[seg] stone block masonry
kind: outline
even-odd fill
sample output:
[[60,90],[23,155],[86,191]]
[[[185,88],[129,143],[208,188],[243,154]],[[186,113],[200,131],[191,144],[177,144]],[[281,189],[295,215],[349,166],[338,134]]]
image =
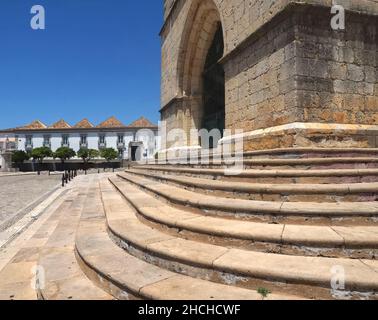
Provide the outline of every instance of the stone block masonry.
[[[346,31],[333,31],[330,24],[331,18],[330,1],[319,0],[294,2],[290,1],[280,1],[206,0],[202,2],[191,0],[185,1],[165,2],[167,8],[165,25],[162,30],[162,120],[167,121],[167,129],[181,128],[187,130],[194,128],[200,129],[203,80],[200,76],[202,69],[201,61],[213,36],[211,25],[217,21],[222,24],[224,40],[224,54],[221,61],[225,74],[225,123],[227,129],[242,129],[247,132],[298,123],[322,125],[349,125],[348,129],[340,135],[341,126],[337,133],[319,132],[316,139],[311,140],[310,145],[323,144],[346,147],[350,144],[362,147],[376,147],[376,127],[378,120],[378,3],[374,1],[340,1],[346,10]],[[369,137],[354,136],[350,131],[351,126],[369,126]],[[308,146],[309,140],[305,133],[303,138],[285,142],[285,146]],[[280,147],[276,140],[264,147]],[[212,17],[207,19],[202,13]]]

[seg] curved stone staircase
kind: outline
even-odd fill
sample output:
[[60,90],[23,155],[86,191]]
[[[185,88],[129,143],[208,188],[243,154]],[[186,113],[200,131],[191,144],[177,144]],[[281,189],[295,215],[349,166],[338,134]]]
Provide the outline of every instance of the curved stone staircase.
[[[136,166],[91,185],[87,192],[74,242],[76,259],[69,258],[70,263],[81,270],[80,276],[90,280],[88,285],[94,285],[116,299],[196,299],[200,300],[221,299],[376,299],[378,286],[378,264],[376,259],[378,251],[378,149],[297,149],[293,150],[273,150],[245,153],[246,170],[237,176],[225,175],[224,166],[214,159],[208,165],[154,163],[143,166]],[[61,248],[41,252],[40,263],[48,270],[58,264],[67,265],[67,257]],[[52,300],[59,295],[60,285],[46,273],[46,287],[39,289],[39,297]],[[331,288],[335,280],[345,279],[344,291]],[[65,282],[65,288],[74,288],[76,273],[71,286]],[[262,292],[270,292],[266,297]]]

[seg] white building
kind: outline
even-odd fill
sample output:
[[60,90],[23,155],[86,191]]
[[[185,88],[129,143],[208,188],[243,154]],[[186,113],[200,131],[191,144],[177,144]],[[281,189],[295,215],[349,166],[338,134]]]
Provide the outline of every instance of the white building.
[[36,148],[44,146],[51,148],[52,152],[61,147],[68,147],[77,152],[82,148],[94,149],[99,150],[105,148],[112,148],[119,151],[120,159],[135,161],[153,158],[156,152],[159,148],[158,127],[143,117],[126,126],[114,117],[112,117],[96,126],[92,125],[86,118],[75,125],[71,127],[66,121],[61,120],[48,127],[39,120],[33,122],[26,126],[0,131],[0,137],[11,139],[15,140],[15,146],[16,150],[30,151]]

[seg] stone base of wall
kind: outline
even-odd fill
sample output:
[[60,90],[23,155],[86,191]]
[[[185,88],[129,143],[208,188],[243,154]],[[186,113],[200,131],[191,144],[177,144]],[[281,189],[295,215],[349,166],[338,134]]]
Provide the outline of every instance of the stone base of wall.
[[0,154],[0,166],[1,164],[0,172],[8,172],[12,171],[12,161],[11,163],[12,156],[12,152],[4,151]]
[[311,123],[301,123],[297,122],[290,124],[252,131],[237,135],[226,137],[221,140],[221,144],[230,144],[235,145],[235,142],[243,140],[243,151],[264,150],[270,149],[312,147],[317,148],[378,148],[378,125],[335,124]]

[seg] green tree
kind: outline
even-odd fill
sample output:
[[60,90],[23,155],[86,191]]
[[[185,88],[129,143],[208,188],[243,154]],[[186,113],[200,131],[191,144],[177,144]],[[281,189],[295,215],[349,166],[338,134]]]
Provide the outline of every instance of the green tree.
[[78,151],[77,155],[82,159],[85,164],[89,163],[91,160],[99,156],[100,154],[98,150],[92,149],[82,148]]
[[83,160],[85,173],[86,175],[88,167],[88,163],[93,159],[97,157],[99,157],[100,153],[98,150],[85,148],[81,148],[78,152],[77,155]]
[[65,165],[64,165],[66,161],[76,156],[76,152],[72,149],[67,147],[61,147],[57,149],[53,154],[54,159],[58,158],[59,160],[60,158],[62,165],[63,163],[63,170],[65,170]]
[[100,153],[101,157],[105,159],[106,160],[108,164],[113,160],[117,159],[119,155],[119,154],[116,149],[110,148],[104,148],[106,149],[102,149]]
[[22,164],[26,161],[30,159],[30,155],[24,151],[14,151],[12,155],[12,162],[16,164],[19,169],[20,169],[21,164]]
[[34,160],[36,160],[41,164],[45,158],[54,156],[53,155],[53,153],[51,149],[47,147],[42,147],[38,148],[32,149],[31,156]]
[[40,173],[40,166],[43,162],[44,159],[49,157],[53,157],[53,153],[51,149],[47,147],[42,147],[38,148],[32,149],[31,156],[33,159],[38,161],[38,173]]
[[61,147],[56,150],[53,155],[54,157],[60,159],[62,163],[76,156],[76,152],[72,149],[67,147]]

